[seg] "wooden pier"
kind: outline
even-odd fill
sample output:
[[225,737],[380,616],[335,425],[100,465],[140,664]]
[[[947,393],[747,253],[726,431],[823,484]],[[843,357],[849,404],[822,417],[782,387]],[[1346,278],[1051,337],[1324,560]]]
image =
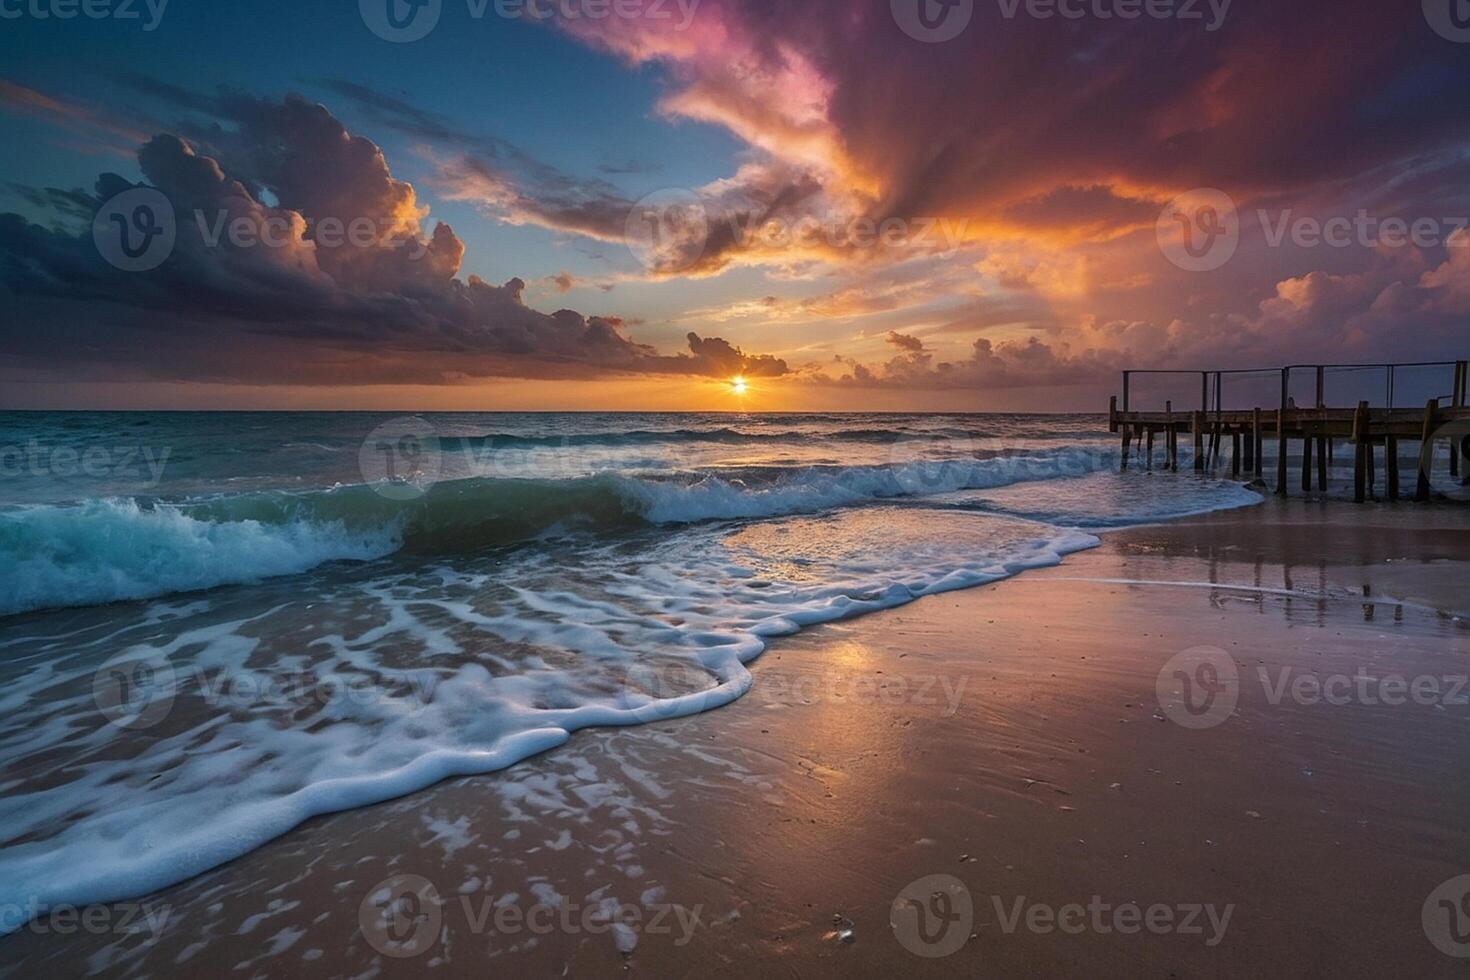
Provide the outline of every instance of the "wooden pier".
[[[1381,470],[1387,500],[1396,501],[1405,496],[1401,450],[1407,444],[1418,444],[1415,477],[1407,495],[1420,502],[1431,499],[1430,477],[1435,451],[1448,451],[1451,475],[1470,474],[1470,408],[1466,407],[1467,361],[1367,365],[1297,365],[1266,371],[1124,371],[1121,400],[1114,395],[1109,410],[1109,432],[1122,434],[1122,468],[1128,469],[1136,451],[1147,468],[1155,466],[1156,440],[1162,437],[1163,466],[1178,471],[1180,437],[1192,438],[1194,469],[1198,472],[1217,472],[1228,440],[1230,475],[1265,480],[1265,449],[1275,446],[1275,493],[1287,496],[1292,482],[1292,442],[1299,444],[1300,487],[1303,492],[1328,488],[1339,443],[1352,447],[1355,501],[1375,499]],[[1195,375],[1201,379],[1200,408],[1178,412],[1170,400],[1161,411],[1132,411],[1132,383],[1137,375]],[[1325,384],[1330,372],[1383,372],[1387,384],[1383,405],[1364,400],[1350,406],[1329,406]],[[1224,409],[1223,382],[1232,375],[1266,376],[1280,374],[1280,401],[1273,408]],[[1395,388],[1404,371],[1443,370],[1448,389],[1419,408],[1396,407]],[[1315,377],[1316,400],[1312,407],[1299,407],[1292,396],[1293,375]]]

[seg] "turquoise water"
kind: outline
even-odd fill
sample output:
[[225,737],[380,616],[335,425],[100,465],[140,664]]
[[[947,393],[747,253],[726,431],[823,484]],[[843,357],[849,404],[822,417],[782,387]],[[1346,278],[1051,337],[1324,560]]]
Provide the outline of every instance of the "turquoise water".
[[9,413],[0,416],[0,766],[0,902],[91,902],[143,894],[239,856],[313,815],[403,796],[453,774],[487,773],[559,744],[579,729],[671,719],[729,704],[752,685],[748,666],[776,636],[1049,565],[1097,543],[1096,530],[1258,502],[1259,496],[1235,483],[1183,474],[1119,473],[1116,446],[1098,417],[1076,416],[832,415],[178,414]]

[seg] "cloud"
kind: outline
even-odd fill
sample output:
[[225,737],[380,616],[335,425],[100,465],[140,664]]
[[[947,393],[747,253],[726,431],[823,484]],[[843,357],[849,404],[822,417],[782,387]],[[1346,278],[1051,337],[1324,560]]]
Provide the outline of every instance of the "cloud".
[[813,383],[845,387],[926,390],[983,390],[1052,385],[1110,384],[1121,370],[1143,366],[1187,370],[1273,367],[1295,362],[1304,349],[1318,352],[1318,360],[1340,363],[1404,361],[1404,347],[1432,352],[1427,359],[1454,359],[1463,354],[1463,317],[1470,312],[1470,232],[1460,231],[1450,241],[1443,261],[1433,265],[1418,248],[1381,249],[1371,267],[1362,273],[1342,275],[1318,271],[1276,282],[1272,294],[1250,312],[1157,322],[1148,320],[1087,321],[1064,340],[1049,342],[1033,338],[998,340],[975,338],[966,358],[940,361],[919,338],[892,331],[884,339],[901,353],[880,365],[866,365],[839,356],[836,376],[824,371],[805,375]]
[[839,359],[850,371],[835,378],[824,376],[817,382],[852,388],[886,388],[936,391],[969,390],[979,393],[989,390],[1049,385],[1094,384],[1109,381],[1125,364],[1116,353],[1090,350],[1074,353],[1064,346],[1053,347],[1033,337],[1025,341],[995,343],[986,337],[974,340],[967,358],[954,361],[939,361],[915,338],[890,333],[888,340],[904,352],[876,368]]
[[[559,29],[663,82],[655,111],[670,121],[718,125],[744,143],[725,176],[688,188],[706,211],[700,234],[661,234],[639,267],[622,247],[605,252],[621,268],[611,280],[728,277],[717,287],[687,287],[703,308],[672,317],[660,293],[658,324],[699,329],[686,352],[669,356],[634,342],[620,319],[529,310],[519,279],[499,287],[459,275],[464,245],[448,226],[430,227],[419,192],[391,174],[378,149],[305,100],[278,102],[227,89],[207,96],[145,78],[125,82],[187,114],[151,152],[156,178],[250,220],[302,220],[299,246],[263,256],[202,247],[190,231],[167,266],[148,276],[123,277],[97,264],[81,234],[0,220],[0,298],[27,317],[35,335],[8,342],[29,355],[72,343],[86,362],[139,361],[117,337],[168,337],[166,364],[188,361],[202,371],[304,372],[317,376],[457,373],[580,377],[608,371],[710,373],[788,369],[702,335],[730,325],[790,334],[793,350],[843,348],[812,383],[954,390],[1104,379],[1118,366],[1242,367],[1319,358],[1429,358],[1461,353],[1470,277],[1464,249],[1267,249],[1253,217],[1258,208],[1328,216],[1365,208],[1408,218],[1466,214],[1470,124],[1458,108],[1470,83],[1470,63],[1404,8],[1376,0],[1320,0],[1233,6],[1221,31],[1182,21],[1004,18],[995,5],[977,4],[972,27],[949,44],[924,45],[902,34],[883,2],[726,0],[701,6],[690,24],[646,18],[557,20]],[[320,84],[375,125],[422,144],[435,174],[416,189],[474,205],[493,219],[623,245],[637,193],[601,179],[639,171],[660,147],[623,146],[589,178],[561,173],[499,136],[472,131],[400,94],[330,78]],[[1153,220],[1178,192],[1218,186],[1235,198],[1248,233],[1228,267],[1198,275],[1170,266],[1154,242]],[[376,247],[337,255],[321,246],[315,228],[348,205],[386,229]],[[853,222],[948,220],[953,233],[936,242],[854,247]],[[94,191],[25,190],[28,208],[51,208],[65,227],[123,184],[111,176]],[[81,106],[0,90],[0,107],[82,127]],[[210,337],[265,338],[234,360],[209,353]],[[101,317],[95,332],[42,331],[59,313]],[[555,276],[535,280],[539,290],[575,288]]]
[[713,337],[702,339],[692,331],[686,337],[693,356],[692,360],[698,365],[690,373],[719,376],[778,377],[787,373],[789,369],[786,362],[768,355],[748,355],[722,338]]
[[123,114],[98,109],[73,100],[51,96],[0,77],[0,110],[41,118],[81,138],[84,142],[78,148],[93,152],[117,153],[121,146],[136,143],[144,137],[140,130],[119,119]]
[[[1464,213],[1470,122],[1454,110],[1470,82],[1470,64],[1405,9],[1375,0],[1322,0],[1233,6],[1221,30],[1182,20],[1005,18],[995,5],[977,4],[970,29],[946,44],[920,44],[899,31],[886,5],[817,0],[798,4],[729,0],[703,6],[687,31],[653,20],[557,21],[572,36],[634,64],[661,69],[667,86],[657,108],[668,117],[720,125],[748,145],[740,174],[697,190],[718,203],[730,189],[753,188],[746,207],[710,209],[761,216],[761,204],[789,225],[813,217],[826,228],[853,219],[941,217],[967,223],[949,262],[972,279],[968,287],[931,270],[931,278],[984,312],[948,317],[947,332],[990,329],[1001,322],[992,312],[1011,307],[1019,327],[1047,332],[1040,349],[1012,333],[944,370],[901,362],[904,382],[947,385],[960,376],[1003,383],[1055,371],[1057,377],[1082,377],[1126,354],[1137,366],[1213,358],[1234,364],[1333,356],[1442,356],[1450,351],[1437,304],[1466,304],[1457,264],[1429,278],[1363,250],[1337,255],[1245,243],[1229,268],[1200,277],[1168,265],[1155,244],[1153,225],[1164,205],[1183,190],[1223,187],[1248,218],[1259,206],[1334,214],[1366,206],[1410,218]],[[882,329],[935,331],[937,295],[869,286],[889,268],[915,261],[914,251],[766,245],[757,237],[737,236],[711,245],[683,274],[712,274],[755,264],[785,280],[848,274],[852,284],[815,296],[748,297],[702,313],[713,319],[768,324],[813,321],[818,308],[881,319]],[[1390,309],[1402,332],[1396,345],[1385,323]],[[800,194],[779,194],[783,183],[803,188]]]
[[[379,147],[348,130],[324,107],[293,95],[277,102],[236,94],[223,99],[234,128],[212,127],[206,137],[215,157],[181,135],[157,134],[137,152],[146,183],[167,197],[177,217],[177,243],[165,263],[148,273],[127,273],[106,263],[92,243],[91,227],[46,229],[15,214],[0,215],[0,289],[16,316],[0,343],[14,374],[48,372],[69,377],[127,377],[343,384],[461,380],[478,377],[590,377],[621,373],[724,375],[733,370],[782,375],[786,365],[774,359],[746,354],[719,339],[689,335],[690,352],[668,356],[624,336],[621,320],[563,310],[548,315],[525,306],[520,278],[499,286],[458,274],[466,248],[448,224],[425,225],[428,211],[410,184],[394,178]],[[72,219],[134,185],[115,174],[102,174],[92,193],[48,191],[35,199],[57,202]],[[341,232],[356,225],[366,233],[356,239]],[[269,244],[256,237],[275,228]],[[232,228],[253,231],[243,239]]]
[[607,188],[567,184],[556,187],[543,187],[529,193],[513,176],[482,158],[467,153],[437,161],[433,187],[446,199],[472,202],[489,214],[509,224],[530,225],[581,235],[601,241],[622,242],[633,203]]

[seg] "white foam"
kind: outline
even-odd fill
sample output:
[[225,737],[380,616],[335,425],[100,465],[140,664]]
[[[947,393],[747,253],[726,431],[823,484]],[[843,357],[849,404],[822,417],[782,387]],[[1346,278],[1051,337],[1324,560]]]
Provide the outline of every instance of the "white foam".
[[[271,608],[250,619],[179,625],[163,643],[141,626],[129,655],[173,664],[178,675],[176,715],[193,723],[132,736],[101,722],[85,693],[49,704],[49,715],[0,722],[0,759],[7,767],[41,760],[42,789],[10,784],[0,802],[0,823],[9,839],[36,837],[0,851],[0,908],[113,900],[148,893],[240,856],[309,818],[402,796],[451,777],[489,773],[559,745],[578,729],[668,721],[726,705],[753,684],[746,665],[765,649],[766,637],[911,601],[919,596],[994,580],[1097,543],[1091,536],[1018,525],[1016,533],[987,550],[946,531],[893,553],[881,574],[847,561],[839,546],[822,582],[772,582],[748,539],[709,528],[694,540],[665,538],[633,566],[609,560],[617,544],[598,545],[580,556],[582,570],[600,569],[602,598],[544,587],[534,559],[517,569],[515,606],[489,616],[457,598],[494,580],[449,568],[383,581],[364,593],[301,596],[286,609]],[[299,605],[353,602],[378,610],[354,636],[324,634],[309,646],[325,674],[365,673],[404,685],[398,694],[330,704],[326,726],[290,721],[289,706],[230,703],[228,711],[202,701],[185,669],[260,673],[258,636]],[[476,649],[533,642],[561,666],[492,675],[464,646],[468,637]],[[430,651],[437,684],[407,685],[424,667],[391,668],[382,652],[408,643]],[[96,660],[76,655],[43,684],[84,686]],[[894,517],[851,511],[853,555],[877,525],[893,526]],[[649,665],[673,660],[700,682],[683,692],[661,690],[668,673]],[[468,827],[435,823],[429,828],[449,851],[462,845]],[[100,762],[99,749],[130,737],[137,740],[130,751]],[[996,519],[935,513],[933,520],[991,525]],[[643,577],[648,566],[661,567],[662,580]],[[458,624],[446,646],[446,617]]]
[[991,488],[1084,475],[1109,462],[1106,456],[1059,452],[1048,455],[915,461],[876,466],[835,469],[803,469],[771,486],[755,486],[710,475],[691,485],[625,478],[620,485],[623,493],[643,503],[646,518],[656,523],[689,523],[713,519],[756,518],[818,512],[838,507],[901,497],[922,497],[961,490]]
[[[123,899],[151,892],[243,855],[311,817],[404,796],[449,777],[490,773],[565,742],[578,729],[671,721],[731,703],[754,683],[748,666],[775,636],[1059,563],[1064,555],[1099,543],[1090,533],[951,509],[929,509],[910,502],[755,522],[734,530],[713,524],[520,548],[511,554],[468,555],[444,564],[386,563],[371,581],[334,572],[194,601],[118,610],[94,629],[46,630],[44,621],[0,642],[0,676],[13,709],[0,715],[0,773],[26,773],[0,779],[0,931],[21,927],[13,910]],[[92,673],[117,652],[168,669],[173,707],[164,722],[140,734],[110,726],[92,701]],[[247,678],[265,692],[279,676],[303,673],[371,683],[368,699],[341,698],[306,712],[290,700],[217,701],[221,678]],[[526,777],[505,788],[539,807],[574,811],[604,804],[614,789],[591,781],[569,796],[544,781]],[[464,848],[472,827],[436,822],[429,828],[447,851]],[[939,467],[935,481],[976,478]],[[852,487],[835,483],[821,491],[832,501]]]
[[[1063,448],[1047,454],[980,459],[916,460],[842,468],[798,467],[765,484],[748,484],[732,477],[707,475],[693,483],[616,473],[559,480],[466,480],[439,484],[427,500],[399,505],[363,486],[297,493],[269,491],[143,505],[131,498],[107,498],[74,505],[23,505],[0,510],[0,559],[14,571],[0,580],[0,616],[34,610],[142,599],[298,574],[332,561],[377,559],[396,552],[414,532],[426,539],[410,542],[415,546],[463,548],[488,523],[493,544],[505,544],[493,534],[529,537],[604,514],[609,497],[625,503],[621,521],[640,518],[659,525],[812,513],[897,497],[914,497],[1040,481],[1092,472],[1108,458]],[[517,515],[550,501],[541,526],[517,524]]]
[[158,596],[299,573],[333,560],[364,560],[388,555],[398,548],[397,533],[390,527],[351,533],[339,523],[318,524],[302,522],[274,525],[251,521],[219,522],[195,519],[174,506],[160,505],[146,510],[128,499],[108,499],[72,506],[32,505],[0,513],[0,556],[8,567],[0,582],[0,616],[46,607],[85,605]]

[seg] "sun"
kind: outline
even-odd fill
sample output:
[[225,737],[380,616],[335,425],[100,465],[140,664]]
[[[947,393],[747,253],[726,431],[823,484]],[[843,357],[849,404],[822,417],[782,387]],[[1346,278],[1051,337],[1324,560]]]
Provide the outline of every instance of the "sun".
[[730,384],[732,392],[737,395],[743,395],[747,393],[748,388],[746,380],[742,377],[737,376],[731,380]]

